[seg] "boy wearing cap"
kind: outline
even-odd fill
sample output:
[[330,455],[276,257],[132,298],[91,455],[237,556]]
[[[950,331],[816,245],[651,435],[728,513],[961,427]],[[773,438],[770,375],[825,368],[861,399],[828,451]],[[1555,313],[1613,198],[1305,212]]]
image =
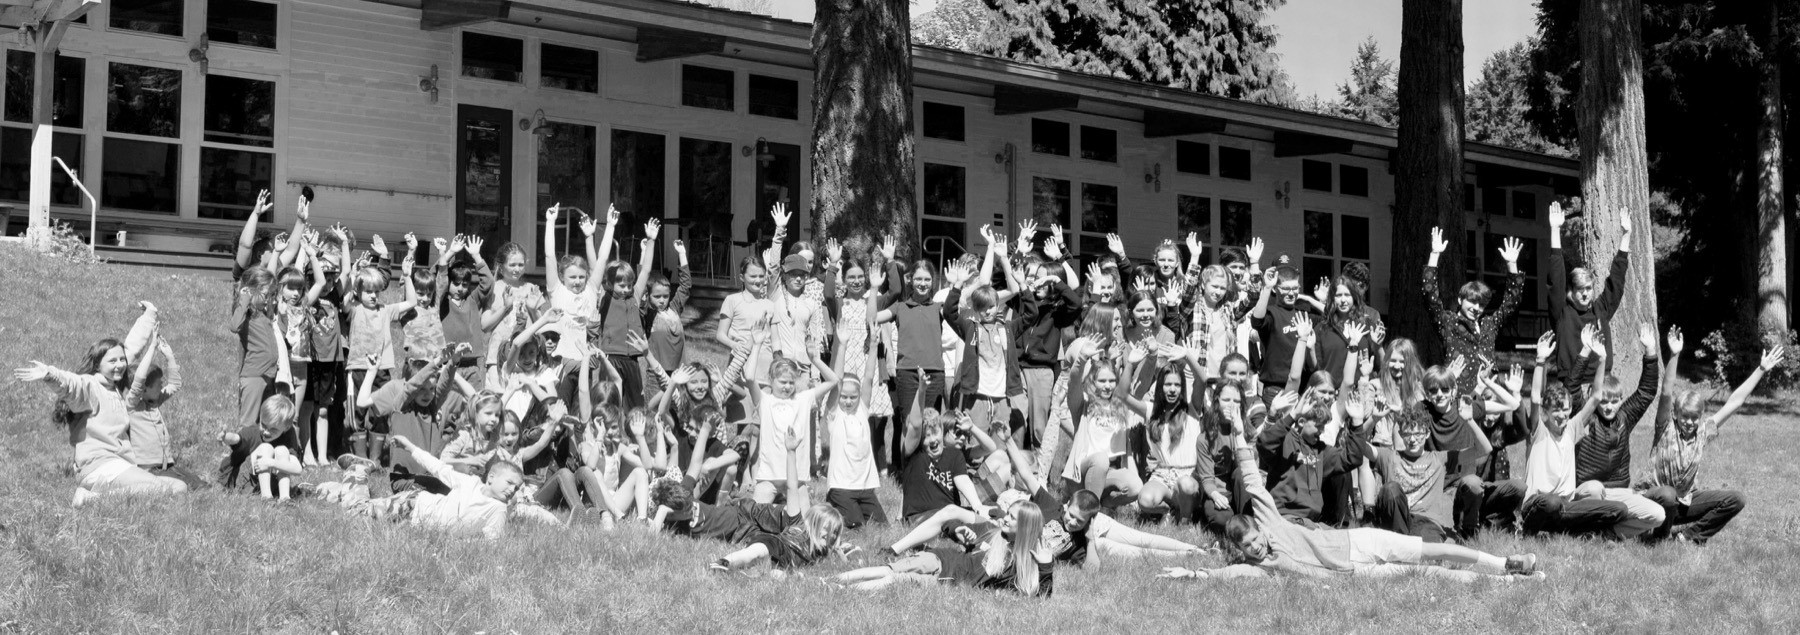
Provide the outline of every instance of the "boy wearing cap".
[[805,297],[807,284],[813,277],[810,260],[799,254],[786,256],[781,263],[782,290],[770,295],[775,306],[771,326],[771,343],[776,353],[796,363],[805,377],[817,379],[817,369],[823,367],[821,343],[815,338],[808,336],[808,326],[822,308],[819,304]]

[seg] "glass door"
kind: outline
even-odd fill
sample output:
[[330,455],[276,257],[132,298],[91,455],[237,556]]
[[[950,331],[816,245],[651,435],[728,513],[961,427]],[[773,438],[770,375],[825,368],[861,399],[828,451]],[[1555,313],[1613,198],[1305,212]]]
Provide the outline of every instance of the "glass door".
[[455,231],[459,234],[475,235],[485,240],[483,257],[490,260],[499,246],[511,239],[510,218],[512,155],[511,113],[507,110],[459,104],[458,117],[457,165],[459,170],[455,210]]
[[[757,197],[753,227],[765,227],[772,232],[773,227],[768,215],[776,202],[783,203],[791,215],[788,226],[786,242],[789,246],[802,238],[801,229],[807,227],[803,206],[799,204],[800,149],[797,145],[763,142],[757,150],[756,168]],[[766,242],[771,236],[758,241]],[[757,248],[762,249],[765,245],[759,244]]]

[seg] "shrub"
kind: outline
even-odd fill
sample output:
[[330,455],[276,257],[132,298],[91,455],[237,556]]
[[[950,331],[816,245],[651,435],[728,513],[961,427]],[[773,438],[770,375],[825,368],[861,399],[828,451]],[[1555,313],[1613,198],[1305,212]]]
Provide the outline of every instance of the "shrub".
[[46,254],[77,264],[99,264],[105,262],[90,247],[85,237],[80,234],[67,222],[53,220],[47,242]]
[[[1773,344],[1792,344],[1797,341],[1795,332],[1791,330],[1785,334],[1785,342],[1771,342],[1752,325],[1735,320],[1708,334],[1694,351],[1694,355],[1703,364],[1711,363],[1704,383],[1715,390],[1729,392],[1745,379],[1760,362],[1763,350]],[[1782,363],[1765,375],[1759,386],[1759,394],[1800,385],[1800,356],[1790,350]]]

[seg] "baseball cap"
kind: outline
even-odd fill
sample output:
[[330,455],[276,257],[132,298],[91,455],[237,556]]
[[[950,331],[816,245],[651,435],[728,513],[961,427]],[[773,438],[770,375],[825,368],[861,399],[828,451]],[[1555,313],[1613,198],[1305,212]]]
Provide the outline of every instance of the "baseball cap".
[[783,261],[783,269],[784,273],[796,272],[807,273],[811,273],[810,261],[806,258],[798,254],[794,254],[786,257]]

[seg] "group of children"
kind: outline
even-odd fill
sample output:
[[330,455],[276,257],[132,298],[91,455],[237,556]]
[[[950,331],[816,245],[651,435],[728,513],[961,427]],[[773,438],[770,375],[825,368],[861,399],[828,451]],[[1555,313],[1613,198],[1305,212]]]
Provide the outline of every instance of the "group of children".
[[[1056,567],[1098,558],[1185,557],[1207,549],[1153,533],[1156,522],[1198,523],[1216,537],[1234,565],[1214,570],[1167,569],[1165,577],[1385,575],[1415,571],[1457,580],[1542,578],[1534,555],[1499,557],[1461,546],[1488,530],[1706,542],[1744,506],[1741,493],[1695,488],[1704,447],[1783,353],[1778,347],[1716,413],[1672,384],[1683,342],[1679,329],[1668,331],[1669,368],[1661,368],[1656,329],[1641,324],[1642,378],[1630,393],[1610,374],[1611,318],[1624,289],[1630,228],[1608,279],[1562,268],[1560,207],[1551,207],[1550,331],[1539,340],[1534,368],[1501,368],[1493,345],[1524,291],[1516,239],[1499,250],[1511,273],[1497,309],[1484,282],[1467,282],[1447,306],[1437,285],[1437,260],[1448,244],[1435,228],[1423,288],[1449,356],[1427,367],[1414,341],[1388,337],[1380,315],[1368,305],[1369,270],[1354,263],[1304,294],[1299,271],[1284,260],[1264,271],[1261,240],[1206,263],[1200,241],[1163,242],[1147,264],[1131,265],[1119,240],[1084,270],[1067,254],[1061,228],[1023,223],[1015,244],[985,226],[986,252],[947,263],[902,262],[892,239],[861,258],[835,242],[786,244],[787,210],[775,206],[773,243],[737,266],[741,290],[724,299],[714,337],[731,352],[722,369],[688,352],[683,311],[690,287],[684,245],[675,240],[675,279],[651,270],[660,227],[645,225],[636,265],[612,258],[620,217],[554,206],[545,211],[545,286],[528,282],[529,249],[501,244],[490,268],[481,238],[434,239],[427,254],[410,233],[398,255],[377,235],[354,261],[355,237],[343,226],[312,230],[304,194],[291,232],[258,240],[256,216],[270,205],[265,191],[240,238],[230,328],[240,341],[238,430],[219,436],[229,450],[214,481],[276,498],[313,495],[365,516],[500,535],[511,522],[563,523],[551,509],[585,510],[604,527],[633,517],[677,535],[713,538],[738,546],[711,567],[798,569],[855,549],[845,536],[865,526],[903,521],[911,532],[879,551],[892,561],[831,578],[864,589],[914,581],[1050,595]],[[179,372],[150,305],[125,341],[102,340],[73,374],[36,363],[16,374],[63,388],[57,420],[69,428],[80,480],[77,501],[117,492],[178,491],[200,482],[173,470],[157,408],[180,387]],[[1630,435],[1655,401],[1655,439],[1649,479],[1631,480]],[[558,225],[571,221],[585,237],[582,254],[558,254]],[[334,462],[344,471],[337,483],[298,484],[306,467]],[[876,496],[885,475],[899,483],[901,508],[886,510]],[[1529,442],[1524,470],[1511,469],[1508,447]]]

